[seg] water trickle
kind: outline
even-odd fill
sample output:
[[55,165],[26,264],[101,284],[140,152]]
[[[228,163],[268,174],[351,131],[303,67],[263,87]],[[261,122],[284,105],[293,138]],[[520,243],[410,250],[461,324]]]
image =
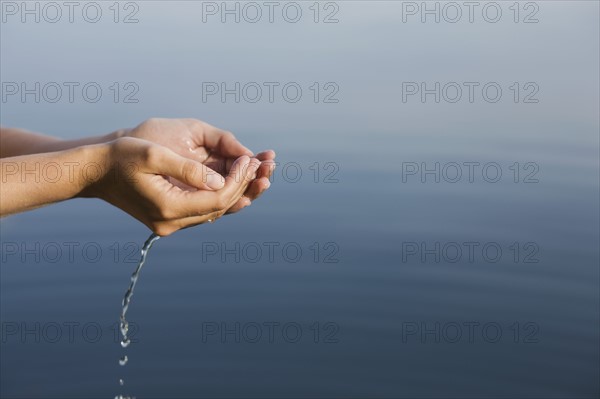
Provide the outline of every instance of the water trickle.
[[[131,277],[129,288],[126,292],[122,301],[122,307],[120,317],[120,330],[122,338],[121,341],[121,345],[123,348],[127,348],[131,342],[128,337],[129,325],[126,319],[126,315],[134,292],[135,286],[139,277],[142,268],[146,260],[147,255],[152,245],[161,237],[155,234],[151,234],[144,244],[141,250],[141,256],[137,267]],[[119,359],[119,366],[126,366],[128,359],[127,355],[125,355]],[[118,395],[114,399],[132,399],[128,396]],[[124,385],[124,379],[119,379],[120,386]]]

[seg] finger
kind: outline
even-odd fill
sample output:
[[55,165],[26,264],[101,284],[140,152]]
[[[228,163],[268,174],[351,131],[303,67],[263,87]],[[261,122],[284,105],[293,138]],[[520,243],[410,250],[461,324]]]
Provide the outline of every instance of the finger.
[[244,194],[244,198],[245,197],[252,201],[256,200],[261,194],[269,188],[271,184],[268,178],[262,177],[255,180],[250,184],[248,188]]
[[[210,222],[213,222],[223,215],[223,212],[213,212],[208,214],[200,216],[188,217],[179,219],[174,222],[178,229],[183,229]],[[242,209],[250,205],[251,201],[244,197],[242,197],[239,201],[235,203],[232,207],[228,209],[226,213],[229,214],[237,212]]]
[[267,160],[262,162],[257,173],[257,178],[265,177],[269,179],[272,175],[275,169],[276,165],[274,161],[270,160]]
[[[250,205],[252,201],[260,197],[265,190],[269,188],[270,184],[269,178],[276,164],[271,161],[266,161],[260,165],[256,173],[256,179],[251,181],[246,187],[244,193],[241,186],[237,193],[230,197],[234,199],[229,201],[225,207],[227,213],[234,213]],[[239,180],[246,169],[249,167],[249,161],[247,164],[244,159],[236,160],[237,164],[236,168],[230,171],[229,179]],[[188,212],[185,216],[197,215],[199,213],[204,213],[212,208],[195,207],[187,207]],[[196,224],[203,223],[207,220],[199,219],[190,219]],[[208,201],[214,201],[214,198],[206,200]]]
[[229,170],[235,159],[230,160],[216,155],[212,155],[202,161],[203,164],[218,172],[223,176],[227,174]]
[[251,200],[244,196],[241,197],[239,201],[234,204],[227,212],[227,214],[230,214],[235,213],[250,205],[251,205]]
[[[270,178],[275,166],[274,162],[270,161],[265,161],[261,163],[261,164],[257,172],[257,176],[255,180],[250,183],[244,194],[243,198],[247,198],[251,201],[253,201],[260,197],[260,195],[270,187],[271,183]],[[244,206],[251,205],[248,204]]]
[[220,216],[215,212],[210,214],[199,216],[190,217],[179,219],[173,222],[177,229],[184,229],[188,228],[202,224],[214,221]]
[[222,130],[208,124],[207,127],[204,131],[204,145],[210,149],[217,152],[226,157],[230,157],[237,158],[241,156],[246,155],[250,157],[253,156],[253,152],[238,141],[232,133]]
[[[237,201],[226,210],[226,213],[229,214],[237,212],[246,207],[250,205],[252,201],[260,197],[264,191],[266,191],[270,186],[270,182],[267,177],[258,177],[249,183],[243,195],[241,195]],[[190,219],[189,221],[197,224],[206,222],[209,218],[205,219]],[[260,164],[259,170],[264,165]],[[210,215],[214,215],[214,213]]]
[[[256,158],[251,158],[247,165],[243,167],[233,164],[232,169],[226,179],[226,186],[229,181],[233,181],[236,185],[232,190],[232,193],[225,194],[228,199],[228,204],[226,208],[227,210],[238,201],[247,190],[250,184],[256,179],[256,175],[261,163]],[[224,188],[220,193],[224,191]]]
[[159,154],[153,158],[152,162],[157,172],[174,178],[192,187],[200,189],[212,189],[217,190],[223,188],[225,184],[225,180],[220,174],[199,162],[183,157],[164,147],[155,146],[161,150],[153,150]]
[[[231,158],[223,158],[215,156],[211,156],[204,164],[208,166],[222,174],[225,174],[229,172],[231,168],[237,157]],[[264,170],[265,170],[272,166],[274,168],[275,163],[271,161],[275,158],[275,152],[271,150],[263,151],[254,157],[263,163],[269,161],[273,164],[267,164],[263,167],[262,163],[258,174],[256,175],[260,176],[264,175]],[[270,176],[272,171],[267,175]]]
[[257,199],[269,188],[271,183],[268,178],[264,177],[255,180],[251,182],[248,188],[244,194],[237,203],[232,206],[227,212],[228,214],[237,212],[242,209],[250,205],[253,201]]
[[[231,214],[239,211],[247,206],[251,205],[252,201],[258,198],[265,191],[270,187],[270,182],[266,176],[261,178],[257,177],[249,183],[245,191],[234,204],[230,206],[226,211],[227,214]],[[259,171],[262,166],[262,164],[260,164]],[[258,175],[258,169],[257,172]]]
[[182,217],[201,216],[213,212],[222,212],[228,209],[240,198],[247,187],[254,177],[259,165],[259,161],[253,160],[246,156],[241,156],[234,164],[229,174],[225,179],[225,185],[221,190],[215,191],[207,191],[185,192],[180,193],[174,205],[178,207],[178,214]]
[[257,154],[255,157],[261,161],[271,160],[275,159],[276,155],[275,151],[273,150],[265,150],[267,151],[263,151]]

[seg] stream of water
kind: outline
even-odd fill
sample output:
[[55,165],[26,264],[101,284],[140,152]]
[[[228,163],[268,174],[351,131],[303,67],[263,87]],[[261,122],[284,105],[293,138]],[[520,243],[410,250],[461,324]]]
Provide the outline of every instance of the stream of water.
[[[123,348],[127,348],[131,342],[128,336],[129,325],[126,319],[126,315],[142,268],[145,263],[148,252],[152,246],[152,245],[161,237],[153,233],[149,237],[145,242],[141,250],[141,255],[137,266],[131,277],[130,284],[126,292],[122,301],[122,307],[120,317],[120,331],[122,336],[121,341],[121,345]],[[119,360],[119,366],[126,366],[128,359],[127,355],[123,355]],[[117,399],[129,399],[132,397],[119,395],[114,398]],[[124,386],[124,381],[121,377],[119,380],[119,386]]]

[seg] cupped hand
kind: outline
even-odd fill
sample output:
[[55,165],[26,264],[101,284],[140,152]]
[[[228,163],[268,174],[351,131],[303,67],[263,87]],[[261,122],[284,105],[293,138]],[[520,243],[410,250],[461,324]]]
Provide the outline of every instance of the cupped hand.
[[[225,177],[217,176],[223,181],[212,181],[207,187],[207,175],[211,176],[209,168],[198,161],[184,157],[165,147],[146,140],[131,138],[121,138],[105,145],[101,162],[105,171],[104,175],[88,187],[82,194],[101,198],[125,211],[146,225],[154,232],[161,236],[166,236],[180,229],[215,220],[239,204],[241,198],[255,179],[261,162],[246,155],[239,157],[231,164]],[[194,190],[183,189],[172,183],[172,178],[181,182]]]
[[[144,122],[135,128],[125,132],[125,136],[147,140],[163,146],[184,157],[201,163],[210,169],[207,174],[213,171],[224,177],[228,175],[236,159],[243,156],[254,157],[261,162],[256,177],[249,185],[241,197],[226,213],[236,212],[249,205],[271,186],[269,179],[275,167],[275,152],[271,150],[264,151],[254,156],[252,152],[238,141],[232,133],[220,129],[196,119],[173,119],[153,118]],[[177,178],[171,182],[182,190],[191,191],[207,187],[193,187]]]

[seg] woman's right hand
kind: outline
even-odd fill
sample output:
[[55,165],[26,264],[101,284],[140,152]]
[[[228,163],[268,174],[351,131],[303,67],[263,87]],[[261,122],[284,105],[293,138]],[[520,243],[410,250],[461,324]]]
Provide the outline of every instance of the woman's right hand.
[[[145,140],[126,137],[104,144],[101,159],[103,174],[82,191],[81,197],[98,197],[123,210],[143,223],[159,236],[167,236],[180,229],[215,220],[224,214],[239,201],[249,185],[255,177],[261,162],[257,159],[243,156],[237,159],[225,178],[201,163],[181,156],[166,147]],[[199,190],[184,190],[171,183],[171,177]]]

